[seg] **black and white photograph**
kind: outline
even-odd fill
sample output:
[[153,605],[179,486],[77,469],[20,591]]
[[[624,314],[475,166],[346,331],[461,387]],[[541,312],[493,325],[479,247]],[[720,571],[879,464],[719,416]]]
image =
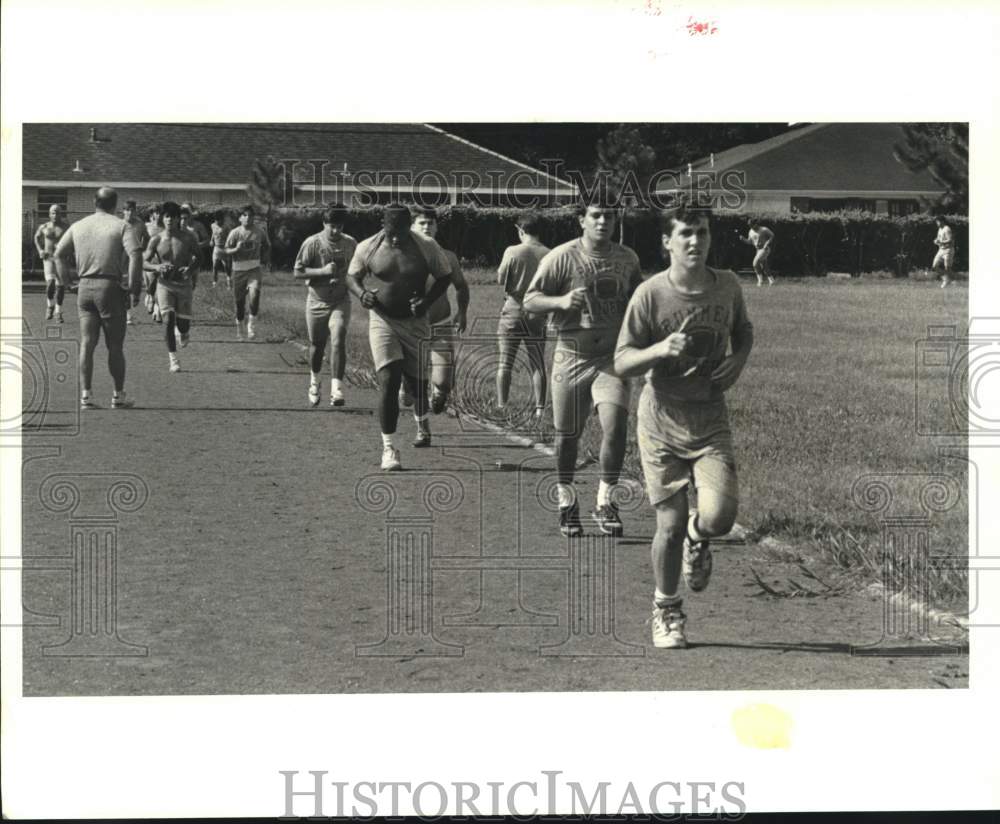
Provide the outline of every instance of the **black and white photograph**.
[[[622,1],[592,14],[636,38],[619,64],[599,62],[601,89],[644,77],[620,99],[585,110],[586,88],[560,102],[549,64],[492,77],[467,110],[454,102],[448,83],[471,66],[387,63],[369,81],[333,55],[329,73],[279,58],[252,76],[261,104],[232,89],[241,58],[189,70],[151,53],[133,69],[147,74],[144,97],[81,99],[71,72],[43,106],[25,89],[4,105],[3,290],[3,638],[6,761],[23,759],[5,796],[30,816],[285,815],[707,814],[730,819],[757,810],[985,809],[998,788],[995,766],[970,767],[964,796],[937,785],[882,797],[877,769],[905,775],[933,725],[944,749],[976,755],[996,627],[992,509],[999,402],[996,293],[986,248],[996,209],[983,194],[995,178],[995,94],[883,106],[871,87],[814,101],[803,86],[745,64],[713,65],[728,47],[756,54],[761,22],[741,11]],[[103,728],[93,743],[116,763],[152,749],[191,790],[168,802],[146,798],[147,777],[104,795],[97,766],[75,776],[79,804],[33,793]],[[845,769],[836,753],[855,746],[851,799],[820,789],[822,772]],[[646,764],[658,729],[692,760]],[[970,81],[930,63],[928,92]],[[210,769],[242,785],[229,798],[208,790]],[[777,764],[800,778],[787,799],[771,774]],[[567,65],[561,83],[586,84],[587,58]],[[529,97],[490,105],[506,78]],[[911,36],[933,40],[931,18],[909,23]],[[723,82],[733,86],[716,114],[706,100]],[[231,5],[209,2],[204,11],[220,25]],[[628,762],[583,756],[621,746]],[[468,749],[475,740],[500,742],[489,758]],[[569,9],[559,2],[539,11],[541,22]],[[17,4],[4,17],[40,19]],[[416,91],[425,71],[436,96]],[[380,762],[391,740],[403,750]]]

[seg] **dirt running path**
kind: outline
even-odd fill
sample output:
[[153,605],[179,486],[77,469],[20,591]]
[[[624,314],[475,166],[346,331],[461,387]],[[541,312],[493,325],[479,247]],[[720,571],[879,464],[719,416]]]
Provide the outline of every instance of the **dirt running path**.
[[[599,539],[571,546],[559,536],[549,497],[554,480],[552,459],[450,416],[434,417],[434,447],[412,450],[413,420],[401,419],[403,474],[384,476],[377,471],[380,451],[374,391],[350,388],[346,408],[306,407],[307,368],[292,343],[238,343],[231,323],[196,319],[191,346],[180,353],[183,372],[169,374],[161,327],[144,317],[127,335],[128,389],[138,406],[125,412],[107,409],[111,386],[99,349],[94,394],[103,408],[82,414],[79,436],[32,440],[59,446],[59,455],[28,460],[23,475],[26,628],[24,632],[24,694],[40,695],[878,688],[967,687],[967,656],[913,657],[914,644],[896,644],[892,657],[852,656],[851,647],[872,644],[882,636],[882,601],[856,596],[777,598],[760,594],[749,565],[780,582],[788,572],[755,546],[719,544],[711,588],[686,600],[691,650],[655,651],[649,641],[651,511],[640,501],[625,513],[626,537],[616,546],[612,576]],[[136,512],[121,512],[109,528],[117,536],[117,632],[122,641],[147,647],[144,655],[64,657],[42,648],[65,641],[71,630],[70,532],[90,529],[85,516],[107,516],[108,476],[136,475],[148,489],[148,500]],[[53,512],[40,501],[54,474],[68,474],[82,491],[76,512]],[[581,484],[585,512],[591,508],[597,479],[585,474]],[[64,337],[76,338],[75,297],[69,295]],[[26,313],[35,313],[43,298],[25,295]],[[50,419],[72,421],[72,401]]]

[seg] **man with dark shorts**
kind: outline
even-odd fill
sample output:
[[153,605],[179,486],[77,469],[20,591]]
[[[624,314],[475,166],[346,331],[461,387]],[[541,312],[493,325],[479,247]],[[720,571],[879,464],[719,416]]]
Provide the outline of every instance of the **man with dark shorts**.
[[[348,288],[369,312],[369,339],[379,385],[379,416],[383,445],[381,468],[386,472],[402,469],[394,439],[399,415],[399,392],[401,381],[405,379],[415,400],[414,411],[418,431],[414,447],[430,447],[425,351],[430,334],[427,311],[451,284],[451,265],[435,241],[412,231],[410,211],[402,204],[389,204],[383,214],[383,229],[359,244],[348,270]],[[372,276],[379,286],[369,290],[364,284],[365,276]],[[426,287],[429,275],[435,279],[429,292]]]
[[307,396],[310,406],[318,406],[321,395],[320,385],[322,364],[327,344],[330,340],[331,352],[330,356],[331,378],[330,406],[344,406],[343,381],[346,364],[346,337],[351,314],[351,300],[346,281],[347,268],[357,247],[356,240],[342,231],[348,213],[345,205],[338,203],[327,208],[323,214],[323,230],[304,241],[295,260],[294,275],[297,280],[305,280],[307,284],[306,315],[307,331],[310,343],[309,352],[311,378]]
[[[456,294],[457,308],[453,318],[447,292],[438,298],[428,312],[428,319],[431,329],[431,339],[428,347],[431,372],[431,384],[430,409],[436,415],[444,411],[454,383],[455,359],[454,335],[463,333],[467,326],[467,315],[470,298],[470,292],[457,255],[453,251],[441,248],[451,267],[451,282]],[[415,209],[412,230],[424,236],[436,240],[438,229],[437,211],[429,206]],[[404,405],[413,405],[411,399]]]
[[144,270],[152,273],[156,294],[156,300],[165,321],[165,333],[170,372],[180,372],[177,332],[181,349],[188,345],[191,319],[194,283],[199,263],[200,256],[196,238],[192,232],[182,226],[181,209],[175,202],[165,202],[162,207],[161,218],[164,229],[150,241],[144,255]]
[[65,283],[58,271],[54,253],[58,243],[67,228],[62,206],[53,204],[49,209],[49,221],[39,226],[34,236],[34,242],[43,266],[44,275],[46,283],[46,299],[47,303],[46,320],[56,319],[59,323],[63,322],[62,306],[65,293]]
[[[143,252],[145,252],[149,239],[147,225],[138,217],[135,200],[127,200],[122,211],[122,217],[134,232]],[[130,294],[130,304],[127,310],[126,319],[127,325],[133,325],[134,321],[132,310],[138,305],[139,297]],[[127,255],[123,260],[123,275],[127,275],[129,263]]]
[[543,257],[524,298],[523,310],[536,314],[555,313],[558,335],[551,373],[551,389],[556,457],[559,479],[557,489],[560,511],[560,531],[569,538],[583,533],[573,480],[575,473],[579,440],[592,410],[596,409],[601,424],[600,473],[596,508],[591,515],[602,534],[620,536],[624,532],[612,491],[618,482],[625,455],[630,389],[629,383],[614,372],[613,360],[615,345],[628,300],[641,281],[639,259],[634,251],[611,240],[617,223],[617,212],[604,201],[589,205],[582,204],[577,208],[582,237],[556,247]]
[[[630,301],[617,343],[614,368],[623,376],[646,375],[638,409],[637,438],[649,499],[656,511],[657,529],[651,546],[655,585],[651,640],[657,648],[682,648],[687,645],[684,614],[678,588],[682,571],[689,591],[700,592],[708,585],[713,563],[708,539],[727,534],[734,524],[739,503],[734,451],[724,394],[739,378],[754,342],[738,277],[731,271],[710,269],[706,263],[711,240],[709,211],[681,207],[663,216],[663,243],[671,261],[668,269],[644,281]],[[697,498],[697,510],[689,513],[688,488],[693,485]]]
[[[94,351],[103,331],[108,354],[108,365],[114,384],[111,408],[128,408],[134,403],[126,398],[124,387],[126,368],[124,348],[128,294],[138,294],[142,283],[142,252],[133,230],[122,220],[114,216],[117,200],[116,190],[102,186],[95,194],[95,213],[71,225],[62,236],[55,250],[57,265],[64,282],[68,275],[69,268],[75,263],[80,279],[78,290],[78,308],[81,337],[79,367],[81,386],[81,409],[92,409],[96,407],[91,395]],[[127,254],[129,258],[128,292],[122,287],[120,274],[122,257]]]
[[529,360],[535,405],[535,421],[541,420],[546,400],[546,373],[544,361],[545,315],[526,312],[523,307],[524,295],[536,272],[541,261],[550,250],[540,242],[539,237],[542,225],[540,216],[534,212],[526,212],[518,217],[516,227],[520,243],[509,247],[505,251],[498,269],[497,282],[503,286],[506,297],[498,327],[499,353],[500,359],[496,380],[497,406],[503,410],[508,403],[512,372],[520,343],[524,344]]

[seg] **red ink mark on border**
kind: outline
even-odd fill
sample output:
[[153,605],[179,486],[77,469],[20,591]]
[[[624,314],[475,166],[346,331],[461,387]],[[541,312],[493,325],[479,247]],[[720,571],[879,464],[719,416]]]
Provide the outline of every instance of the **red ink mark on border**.
[[646,15],[653,16],[662,16],[662,6],[660,0],[645,0],[645,6],[644,10]]
[[718,32],[718,27],[715,20],[701,21],[697,21],[691,16],[689,16],[686,28],[690,36],[697,36],[712,35]]

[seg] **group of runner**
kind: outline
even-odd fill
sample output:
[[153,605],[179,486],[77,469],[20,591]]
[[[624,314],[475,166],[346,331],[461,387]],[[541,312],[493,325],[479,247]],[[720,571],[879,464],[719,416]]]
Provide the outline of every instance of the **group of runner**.
[[[506,295],[498,327],[497,407],[508,405],[512,371],[520,344],[527,349],[536,416],[542,416],[550,387],[558,479],[559,529],[568,538],[584,533],[574,478],[579,441],[593,411],[601,427],[600,476],[592,519],[600,533],[620,537],[624,530],[616,502],[616,490],[625,457],[632,377],[646,376],[638,404],[636,434],[648,497],[658,523],[651,547],[654,581],[652,640],[658,648],[686,646],[680,579],[695,593],[707,587],[712,569],[711,538],[727,534],[735,521],[738,499],[735,457],[724,394],[740,376],[754,341],[737,275],[706,265],[711,241],[711,212],[684,206],[663,214],[662,243],[668,269],[643,280],[636,252],[613,240],[619,212],[608,202],[596,201],[578,206],[580,236],[549,250],[542,242],[539,215],[525,212],[517,221],[518,243],[505,251],[496,276]],[[401,406],[411,406],[416,428],[414,447],[431,446],[430,413],[443,411],[454,383],[455,340],[468,326],[469,289],[456,255],[438,245],[436,210],[393,204],[383,210],[381,230],[359,243],[344,232],[348,209],[338,203],[324,210],[322,231],[304,240],[294,263],[294,277],[305,282],[310,374],[307,403],[320,404],[323,358],[330,342],[330,405],[343,406],[347,332],[353,298],[369,311],[368,335],[377,381],[383,471],[401,469],[397,430]],[[90,409],[94,348],[103,330],[114,384],[112,408],[126,408],[124,342],[127,312],[146,289],[148,311],[164,320],[171,372],[180,370],[176,349],[188,344],[192,295],[206,247],[190,225],[191,208],[165,202],[145,226],[135,216],[135,203],[127,202],[121,219],[114,217],[116,192],[103,187],[95,197],[95,214],[67,227],[56,212],[42,232],[47,274],[54,265],[56,287],[47,289],[48,316],[61,315],[62,287],[73,264],[79,273],[81,407]],[[227,233],[217,220],[211,231],[213,286],[222,273],[233,291],[238,338],[253,339],[260,308],[262,269],[270,247],[249,206],[240,212],[240,225]],[[767,266],[774,233],[754,221],[746,241],[756,248],[757,283],[773,279]],[[546,316],[556,331],[550,379],[546,380],[545,346]],[[952,241],[943,231],[936,241],[945,250]],[[447,293],[451,286],[457,295],[454,312]],[[689,509],[689,488],[695,492],[696,508]]]

